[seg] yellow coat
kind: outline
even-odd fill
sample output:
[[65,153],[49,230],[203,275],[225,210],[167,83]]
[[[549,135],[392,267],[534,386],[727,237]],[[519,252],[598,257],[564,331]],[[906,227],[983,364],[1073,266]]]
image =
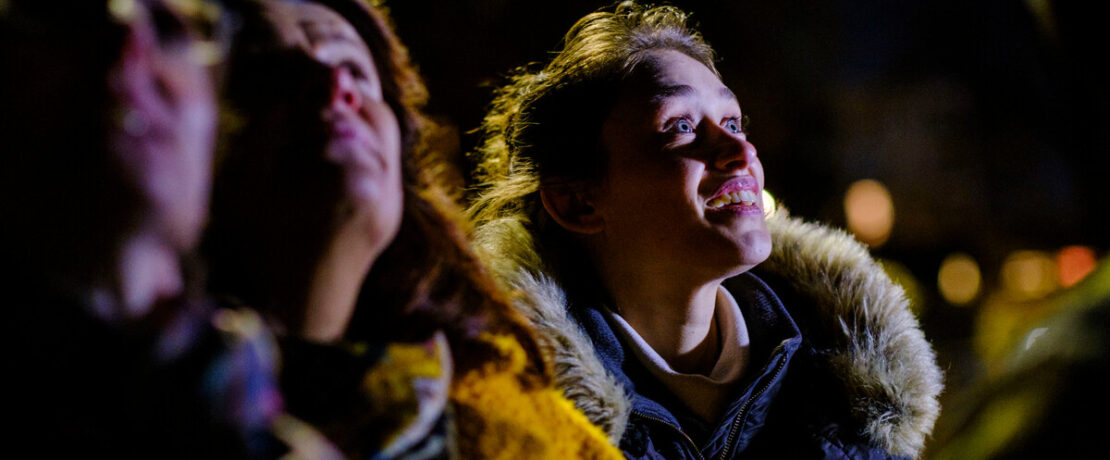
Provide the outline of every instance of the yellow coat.
[[467,373],[453,382],[449,397],[454,413],[457,454],[461,459],[623,459],[622,455],[608,440],[605,434],[588,420],[561,392],[550,385],[535,389],[526,388],[521,378],[526,374],[527,360],[525,351],[514,338],[504,335],[487,335],[483,338],[489,341],[500,353],[502,359],[492,360],[479,369]]

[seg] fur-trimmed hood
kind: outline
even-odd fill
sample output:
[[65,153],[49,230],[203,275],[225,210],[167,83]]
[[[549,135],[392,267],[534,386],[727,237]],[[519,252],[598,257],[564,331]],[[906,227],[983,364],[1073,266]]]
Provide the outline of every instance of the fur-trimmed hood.
[[[932,349],[911,312],[904,291],[889,278],[864,247],[846,233],[787,216],[783,209],[767,220],[773,243],[772,254],[759,270],[789,280],[800,295],[812,300],[826,336],[834,337],[827,354],[832,370],[845,385],[853,414],[870,440],[892,454],[918,457],[939,413],[938,395],[943,388],[942,377]],[[607,372],[593,352],[592,343],[568,315],[566,297],[562,288],[545,271],[530,235],[520,218],[506,217],[481,224],[476,233],[474,242],[496,274],[509,288],[522,293],[516,304],[531,322],[542,345],[552,353],[557,384],[588,418],[607,432],[614,444],[621,438],[632,405],[614,377]]]

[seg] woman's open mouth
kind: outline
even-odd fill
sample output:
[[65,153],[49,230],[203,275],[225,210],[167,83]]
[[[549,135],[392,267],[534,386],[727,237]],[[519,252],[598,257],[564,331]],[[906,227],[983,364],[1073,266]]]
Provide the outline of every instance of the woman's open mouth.
[[738,204],[748,206],[755,206],[757,202],[757,198],[755,193],[749,190],[740,190],[742,191],[727,193],[707,202],[707,207],[716,209],[726,206]]
[[758,184],[754,177],[746,176],[730,179],[721,185],[711,198],[706,200],[706,208],[712,210],[725,210],[747,212],[761,212],[760,205],[761,198],[758,189]]

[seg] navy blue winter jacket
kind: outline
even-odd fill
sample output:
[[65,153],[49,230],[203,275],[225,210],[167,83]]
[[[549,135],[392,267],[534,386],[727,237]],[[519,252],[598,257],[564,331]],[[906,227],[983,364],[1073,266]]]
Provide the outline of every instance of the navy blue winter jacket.
[[507,216],[481,225],[476,240],[494,270],[509,286],[526,294],[516,303],[552,355],[556,385],[631,458],[880,458],[920,456],[939,413],[938,396],[944,384],[933,350],[912,311],[906,295],[864,247],[844,232],[777,212],[766,220],[773,244],[771,255],[752,272],[729,279],[724,284],[740,305],[752,341],[749,366],[721,420],[706,424],[693,415],[644,367],[609,324],[596,296],[574,294],[598,289],[567,287],[537,249],[525,218]]
[[875,459],[898,458],[867,442],[851,422],[847,407],[839,402],[845,398],[842,384],[821,368],[814,347],[777,295],[763,280],[752,274],[744,274],[727,281],[725,285],[740,305],[751,336],[752,368],[738,389],[733,401],[718,421],[710,424],[701,421],[649,373],[607,321],[605,313],[595,305],[572,305],[571,314],[591,339],[599,359],[624,387],[632,402],[632,410],[620,446],[626,457],[633,459],[728,459],[751,458],[828,459]]

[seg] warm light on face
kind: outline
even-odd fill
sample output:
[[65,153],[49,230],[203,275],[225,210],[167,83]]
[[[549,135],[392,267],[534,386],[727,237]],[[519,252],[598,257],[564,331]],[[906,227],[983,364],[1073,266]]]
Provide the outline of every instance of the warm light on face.
[[891,195],[886,187],[878,181],[867,179],[854,182],[845,194],[844,207],[848,228],[859,239],[872,247],[878,247],[885,243],[890,236],[894,221],[894,207]]
[[1042,251],[1016,251],[1008,256],[1002,266],[1002,279],[1003,285],[1007,292],[1019,299],[1034,299],[1043,297],[1056,289],[1058,285],[1055,262],[1049,254]]
[[978,264],[971,256],[961,253],[954,253],[945,258],[941,265],[938,275],[938,289],[946,301],[953,305],[961,306],[969,304],[978,296],[981,289],[981,272]]
[[[646,268],[668,266],[694,269],[703,280],[742,272],[763,262],[771,252],[771,243],[765,220],[765,208],[757,206],[763,186],[763,170],[752,144],[738,124],[743,115],[735,96],[712,70],[691,57],[673,49],[651,50],[651,58],[636,69],[601,127],[601,149],[607,153],[603,185],[595,192],[591,203],[598,225],[570,230],[599,233],[596,257],[606,257],[605,265],[616,267],[640,267],[644,272],[663,273],[666,269]],[[691,258],[700,263],[690,265]]]

